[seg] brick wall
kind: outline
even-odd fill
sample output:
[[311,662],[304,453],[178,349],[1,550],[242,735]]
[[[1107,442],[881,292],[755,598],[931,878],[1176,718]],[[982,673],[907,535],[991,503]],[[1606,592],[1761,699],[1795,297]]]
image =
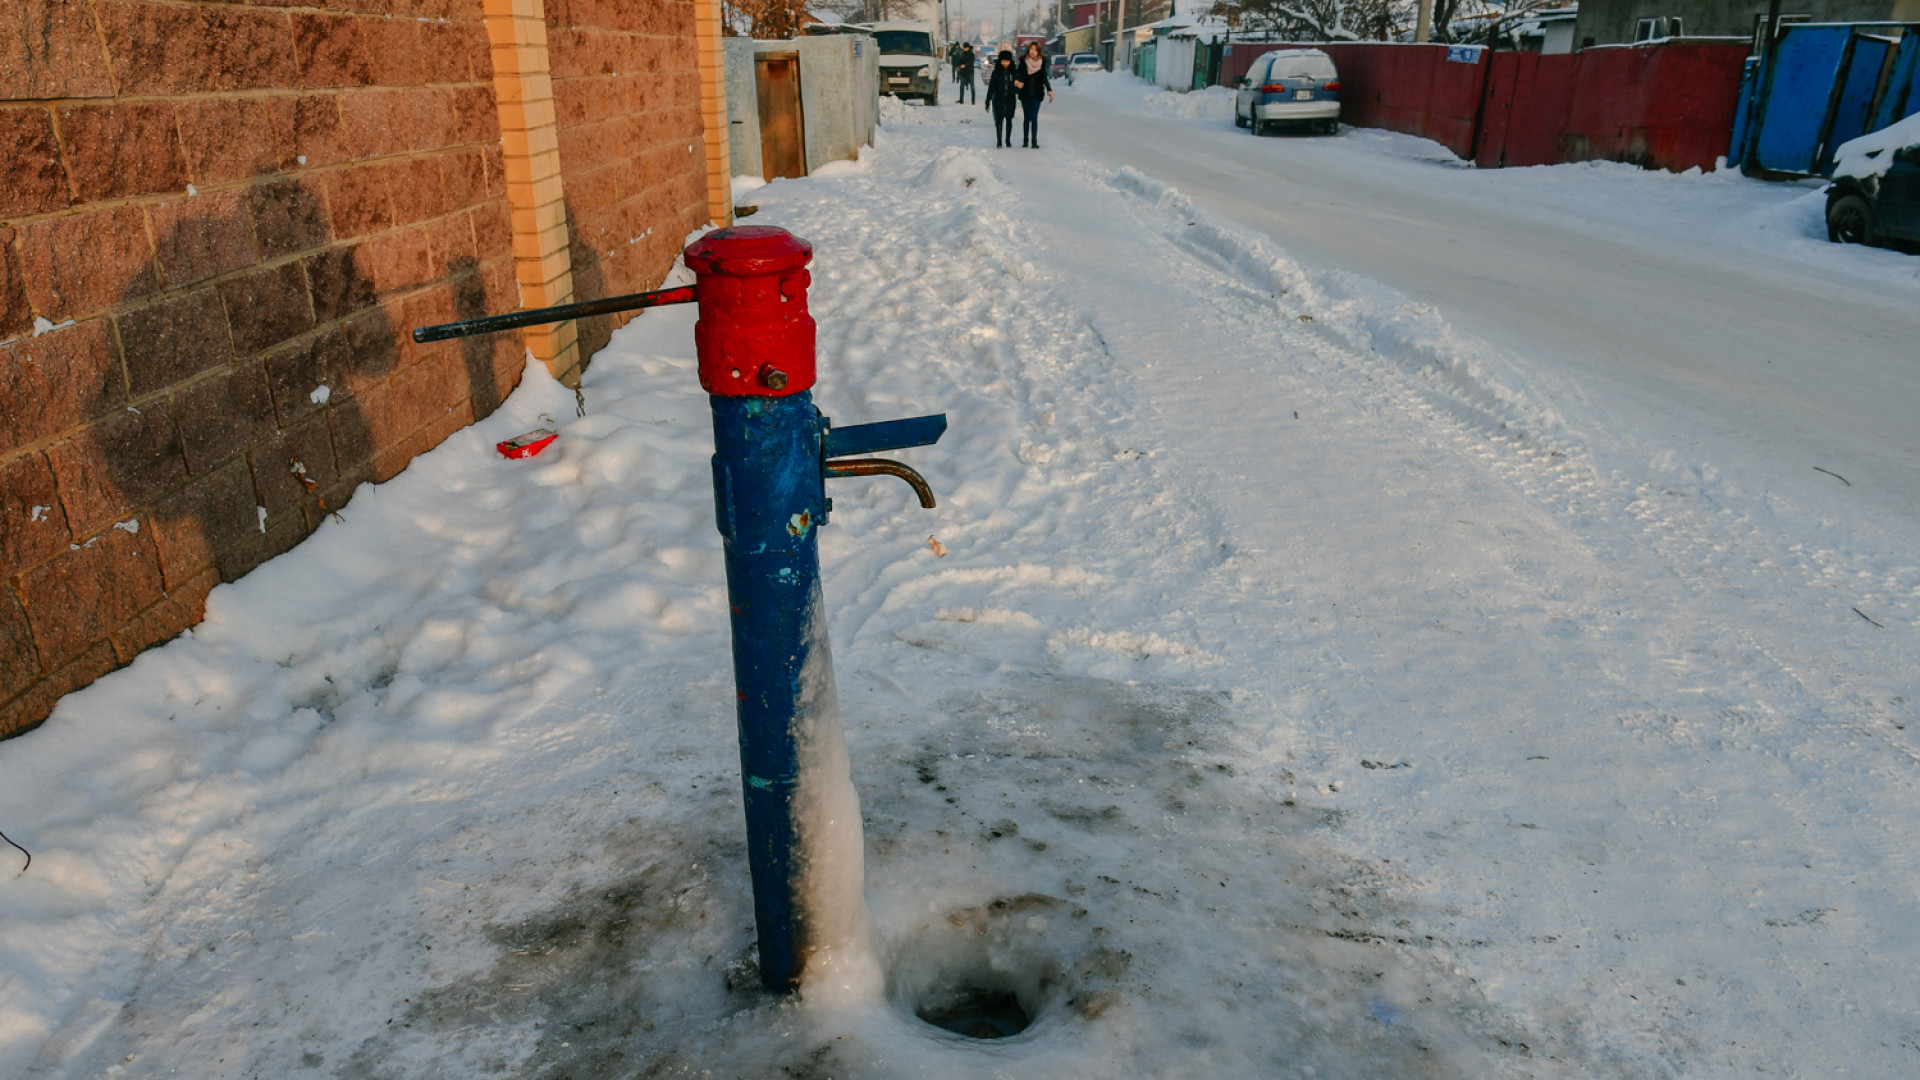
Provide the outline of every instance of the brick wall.
[[[208,591],[299,543],[364,480],[382,481],[462,426],[491,411],[517,380],[528,343],[511,335],[418,347],[405,334],[411,327],[519,307],[514,255],[527,223],[509,197],[493,49],[483,0],[0,0],[0,738],[40,723],[57,699],[199,620]],[[567,194],[583,235],[611,228],[631,252],[594,240],[590,296],[649,287],[663,274],[686,231],[708,219],[704,154],[686,152],[701,130],[690,1],[551,0],[554,27],[582,22],[562,50],[572,114],[562,163],[584,190]]]
[[[695,4],[643,0],[545,0],[574,292],[583,299],[652,289],[680,249],[689,231],[709,221]],[[580,348],[589,353],[604,345],[612,329],[632,315],[583,320],[578,327]]]

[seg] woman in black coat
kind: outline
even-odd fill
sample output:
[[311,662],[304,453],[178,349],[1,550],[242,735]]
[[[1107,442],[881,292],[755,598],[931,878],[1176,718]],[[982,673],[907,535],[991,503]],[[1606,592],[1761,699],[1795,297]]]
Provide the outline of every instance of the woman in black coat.
[[1015,82],[1014,57],[1011,51],[1002,50],[998,54],[988,82],[984,107],[993,113],[997,147],[1010,146],[1014,111],[1019,89]]
[[1015,85],[1023,111],[1023,147],[1038,148],[1037,135],[1037,116],[1043,94],[1050,103],[1053,99],[1046,59],[1038,42],[1031,42],[1026,46],[1025,54],[1014,66]]

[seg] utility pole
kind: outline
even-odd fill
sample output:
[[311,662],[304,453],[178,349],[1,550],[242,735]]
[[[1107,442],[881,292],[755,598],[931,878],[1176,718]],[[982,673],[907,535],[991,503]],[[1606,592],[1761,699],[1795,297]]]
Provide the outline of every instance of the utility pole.
[[1418,9],[1415,41],[1420,44],[1430,41],[1433,4],[1433,0],[1419,0]]

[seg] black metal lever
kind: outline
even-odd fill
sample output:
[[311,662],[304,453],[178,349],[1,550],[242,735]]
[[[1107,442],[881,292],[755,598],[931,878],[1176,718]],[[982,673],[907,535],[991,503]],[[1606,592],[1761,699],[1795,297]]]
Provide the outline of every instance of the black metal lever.
[[419,328],[412,331],[413,340],[419,344],[619,312],[696,301],[696,287],[690,285],[670,289],[612,297],[598,300],[523,311]]

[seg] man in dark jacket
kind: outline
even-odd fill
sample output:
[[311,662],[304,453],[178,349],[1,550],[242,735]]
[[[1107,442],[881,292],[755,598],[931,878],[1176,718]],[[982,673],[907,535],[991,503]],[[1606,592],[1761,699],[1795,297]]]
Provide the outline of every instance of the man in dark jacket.
[[965,103],[968,94],[972,92],[974,102],[978,104],[978,96],[975,88],[974,75],[975,55],[972,44],[968,42],[961,45],[954,62],[954,75],[958,88],[956,103]]
[[1003,50],[997,55],[987,86],[985,108],[993,113],[997,147],[1010,146],[1014,113],[1019,91],[1014,79],[1014,58],[1011,51]]

